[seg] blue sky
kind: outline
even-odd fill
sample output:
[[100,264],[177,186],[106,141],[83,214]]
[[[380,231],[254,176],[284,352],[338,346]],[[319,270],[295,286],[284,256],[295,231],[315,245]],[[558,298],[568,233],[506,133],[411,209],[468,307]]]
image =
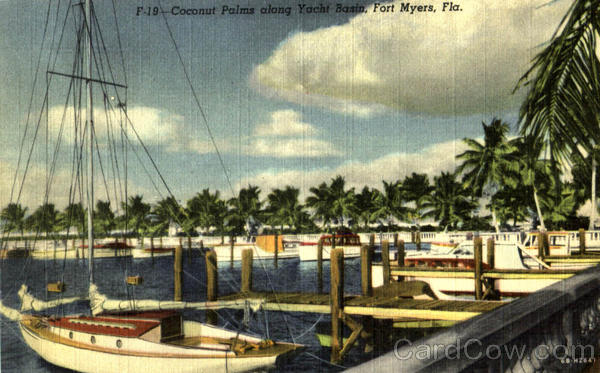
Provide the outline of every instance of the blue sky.
[[[262,15],[259,10],[268,2],[251,0],[239,2],[242,7],[255,7],[255,15],[221,15],[222,6],[233,2],[164,1],[117,2],[116,9],[124,52],[129,114],[176,196],[184,201],[203,188],[219,189],[228,198],[230,194],[225,175],[209,138],[162,16],[136,16],[137,6],[150,7],[160,6],[169,13],[175,5],[183,8],[216,7],[216,14],[208,16],[178,16],[167,13],[166,17],[217,144],[234,189],[251,184],[260,186],[264,197],[272,187],[297,186],[306,194],[308,188],[341,173],[350,186],[380,187],[382,180],[397,180],[412,172],[426,172],[431,176],[454,167],[454,156],[463,150],[462,138],[482,136],[481,123],[498,116],[515,127],[521,93],[512,94],[512,90],[543,42],[548,41],[570,3],[564,0],[545,5],[548,1],[463,1],[460,12],[442,12],[442,2],[432,2],[437,12],[408,14],[399,11],[399,3],[393,3],[397,12],[384,14],[373,12],[373,3],[363,2],[367,12],[358,14],[335,13],[333,2],[329,14],[299,14],[296,2],[271,1],[272,6],[292,6],[290,15]],[[45,46],[30,122],[36,123],[44,93],[46,68],[57,3],[53,1],[47,38],[42,38],[48,1],[0,1],[0,74],[5,77],[0,89],[0,158],[2,206],[8,202],[15,167],[42,40]],[[125,81],[116,37],[111,0],[95,2],[110,57],[120,83]],[[152,201],[159,198],[138,163],[130,161],[130,190]],[[64,102],[57,89],[50,94],[48,143],[55,143]],[[61,206],[70,182],[70,164],[64,163],[57,170],[51,199]],[[30,182],[38,187],[45,173],[44,150],[39,150],[32,159]],[[73,51],[72,40],[66,37],[55,70],[68,72]],[[22,201],[33,207],[40,203],[40,194],[25,188]],[[323,1],[307,2],[317,6]]]

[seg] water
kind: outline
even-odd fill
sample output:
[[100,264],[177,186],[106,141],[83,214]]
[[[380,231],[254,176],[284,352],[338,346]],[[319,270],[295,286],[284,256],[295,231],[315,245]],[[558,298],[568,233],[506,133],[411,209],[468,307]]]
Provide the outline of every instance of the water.
[[[116,299],[134,298],[172,300],[173,292],[173,257],[158,257],[153,259],[111,258],[95,260],[95,280],[100,292]],[[87,293],[87,261],[80,259],[64,260],[33,260],[29,258],[0,260],[1,293],[4,304],[13,308],[19,308],[18,288],[24,283],[28,285],[31,293],[39,299],[56,299],[58,295],[45,293],[45,283],[63,280],[67,286],[64,297],[79,296]],[[261,312],[250,315],[247,332],[275,340],[295,342],[307,346],[306,350],[284,365],[271,371],[309,371],[336,372],[343,369],[329,364],[330,350],[319,346],[314,332],[317,322],[330,322],[330,316],[306,313]],[[275,268],[272,261],[254,261],[253,276],[253,289],[257,291],[315,292],[317,285],[317,262],[302,262],[297,259],[287,259],[279,261],[279,267]],[[1,372],[70,372],[44,361],[24,343],[17,324],[4,318],[0,318]],[[191,262],[184,251],[183,269],[184,273],[183,298],[187,301],[205,301],[205,266],[203,257],[195,251]],[[219,263],[219,291],[221,295],[236,292],[239,288],[241,269],[238,261],[231,269],[228,263]],[[345,293],[360,294],[360,259],[345,260]],[[242,323],[244,311],[219,310],[219,324],[233,330],[244,330]],[[365,354],[355,346],[346,357],[342,366],[350,367],[375,357],[374,353]],[[61,314],[90,313],[86,302],[79,302],[51,312]],[[142,275],[144,284],[138,286],[127,286],[124,280],[127,275]],[[204,321],[204,311],[185,311],[184,316],[189,319]],[[325,260],[323,271],[323,289],[329,290],[329,262]]]

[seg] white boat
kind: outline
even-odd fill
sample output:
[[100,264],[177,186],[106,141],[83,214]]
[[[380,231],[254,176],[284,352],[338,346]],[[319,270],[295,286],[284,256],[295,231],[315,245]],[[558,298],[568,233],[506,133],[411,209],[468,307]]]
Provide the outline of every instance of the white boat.
[[172,256],[174,252],[175,248],[173,247],[149,247],[143,246],[145,247],[136,247],[131,250],[132,256],[134,258],[146,258],[166,256]]
[[[91,245],[80,247],[88,254],[91,316],[74,315],[70,316],[46,316],[39,314],[26,314],[13,310],[9,313],[18,319],[24,342],[42,358],[55,365],[80,372],[143,372],[147,373],[180,372],[237,372],[261,369],[273,365],[278,359],[302,348],[297,344],[274,342],[242,333],[183,319],[179,312],[172,309],[183,309],[187,302],[123,300],[115,301],[97,297],[95,289],[93,260],[98,251],[102,255],[116,255],[122,250],[132,251],[125,243],[95,244],[93,228],[94,202],[94,183],[93,160],[95,139],[94,130],[88,128],[86,132],[87,141],[86,145],[88,166],[87,175],[87,220],[88,234],[87,241]],[[82,6],[72,7],[73,11],[83,12],[73,18],[77,23],[78,33],[76,49],[83,48],[87,53],[75,54],[78,59],[82,54],[88,58],[75,61],[77,66],[85,66],[80,76],[63,74],[86,85],[87,99],[85,121],[91,128],[94,121],[92,84],[117,85],[92,75],[94,58],[109,58],[105,55],[99,57],[92,53],[92,42],[98,40],[92,35],[98,25],[91,0],[86,0]],[[94,27],[87,26],[84,20],[94,20]],[[56,307],[60,302],[50,302],[46,308]],[[119,102],[118,109],[123,111],[126,104]],[[23,300],[22,312],[26,310]],[[144,308],[145,304],[155,308]],[[30,307],[39,312],[40,308]]]
[[[474,269],[474,250],[473,241],[463,241],[455,247],[447,250],[440,250],[436,252],[407,252],[404,261],[404,267],[445,268],[457,268]],[[539,269],[542,265],[536,257],[531,255],[518,243],[499,242],[495,244],[495,269]],[[416,276],[407,276],[404,280],[418,280],[427,282],[435,293],[449,296],[462,295],[474,295],[474,280],[466,278],[440,278],[423,274]],[[513,297],[526,295],[561,280],[553,279],[496,279],[495,284],[496,290],[503,296]],[[381,265],[373,265],[373,286],[379,286],[383,284],[383,270]],[[487,255],[487,244],[484,240],[482,250],[483,268],[488,270]]]
[[[323,248],[322,253],[322,260],[330,260],[330,256],[332,248],[343,249],[344,255],[344,259],[354,258],[360,256],[361,244],[360,238],[357,234],[340,232],[333,235],[323,235],[320,239]],[[302,242],[299,246],[299,255],[301,261],[314,261],[318,260],[318,242]]]
[[[238,261],[242,259],[242,254],[245,250],[249,249],[253,250],[253,258],[260,260],[272,260],[275,256],[275,235],[260,235],[262,236],[251,237],[243,242],[234,242],[233,249],[233,259],[232,256],[232,248],[231,243],[217,244],[210,246],[216,253],[218,262]],[[297,245],[287,245],[281,236],[277,236],[277,255],[278,259],[294,259],[299,257],[299,249]]]

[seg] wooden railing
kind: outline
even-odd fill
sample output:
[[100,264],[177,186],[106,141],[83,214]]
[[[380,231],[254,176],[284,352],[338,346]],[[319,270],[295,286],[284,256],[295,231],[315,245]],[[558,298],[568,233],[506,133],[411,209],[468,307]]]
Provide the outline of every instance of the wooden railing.
[[600,267],[593,267],[574,276],[487,313],[478,316],[417,341],[398,340],[393,351],[349,370],[359,372],[385,371],[406,372],[538,372],[546,371],[567,372],[586,372],[600,352]]

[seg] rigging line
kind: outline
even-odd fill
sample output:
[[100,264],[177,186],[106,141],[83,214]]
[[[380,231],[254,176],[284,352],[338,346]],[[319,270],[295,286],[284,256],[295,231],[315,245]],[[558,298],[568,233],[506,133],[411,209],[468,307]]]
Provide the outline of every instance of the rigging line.
[[128,85],[128,81],[127,76],[125,63],[122,44],[121,40],[120,31],[117,18],[116,11],[115,2],[116,1],[112,0],[112,5],[114,20],[116,28],[118,44],[120,53],[121,60],[123,71],[125,83],[125,85]]
[[35,89],[37,82],[42,55],[44,49],[43,47],[45,43],[47,30],[49,22],[50,11],[52,3],[53,2],[49,0],[46,15],[44,28],[42,38],[42,43],[41,45],[33,81],[32,86],[32,90],[28,106],[27,114],[25,124],[25,128],[21,142],[19,150],[19,154],[14,176],[9,200],[12,202],[13,200],[14,192],[17,180],[18,172],[21,163],[23,151],[28,132],[30,115],[33,104],[33,98],[35,93]]
[[[106,194],[107,198],[107,200],[110,204],[109,188],[106,179],[104,171],[100,152],[96,135],[95,126],[92,126],[92,130],[94,139],[95,140],[96,150],[98,157],[98,163],[99,163],[102,176]],[[93,201],[92,201],[92,207],[93,205]]]
[[183,70],[185,76],[191,90],[192,94],[201,114],[204,123],[214,148],[217,154],[220,163],[223,170],[229,187],[232,194],[235,196],[234,190],[231,181],[230,177],[221,154],[217,146],[216,141],[213,134],[208,122],[206,115],[201,105],[184,63],[184,62],[173,34],[162,7],[160,0],[158,1],[162,16],[164,21],[170,37],[172,41]]
[[[105,115],[107,122],[106,126],[109,148],[109,156],[113,178],[113,186],[115,201],[115,203],[118,207],[119,201],[119,196],[123,196],[122,186],[120,180],[120,172],[118,163],[117,152],[116,147],[117,149],[116,141],[114,137],[112,127],[113,125],[111,116],[108,113],[108,107],[106,102],[107,98],[104,94],[104,100],[103,100]],[[117,190],[117,182],[119,187]]]

